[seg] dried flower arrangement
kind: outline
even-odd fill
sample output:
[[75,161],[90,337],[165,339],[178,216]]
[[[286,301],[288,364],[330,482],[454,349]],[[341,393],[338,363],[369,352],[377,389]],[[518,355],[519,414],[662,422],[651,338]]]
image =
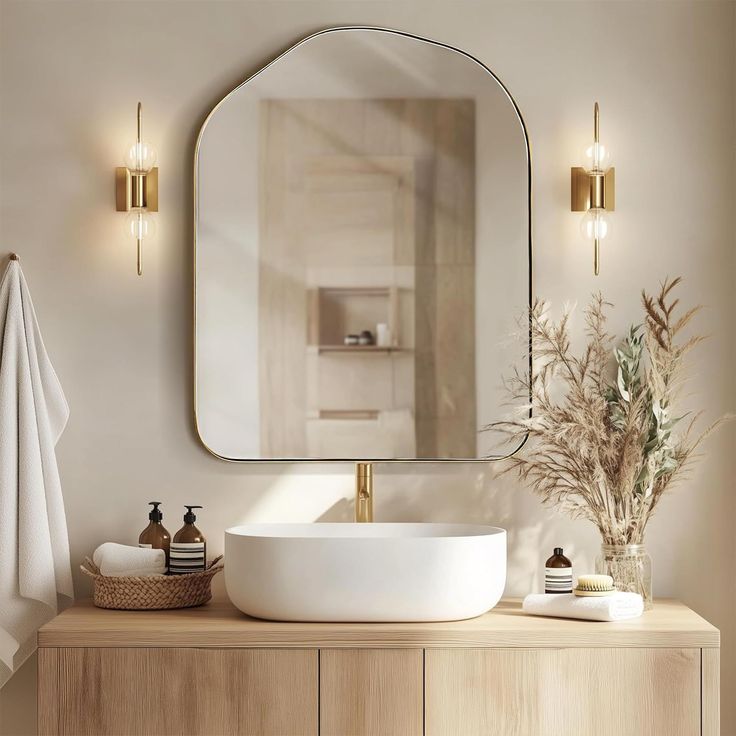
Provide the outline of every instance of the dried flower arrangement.
[[[512,401],[530,401],[535,413],[493,424],[489,428],[503,433],[509,441],[517,443],[528,435],[526,446],[509,460],[508,470],[514,470],[546,504],[553,505],[576,518],[586,518],[597,526],[606,545],[643,544],[644,531],[664,493],[685,474],[703,440],[722,420],[697,435],[694,430],[699,414],[684,422],[674,407],[685,376],[685,357],[704,337],[682,338],[682,333],[700,308],[696,307],[676,316],[679,300],[671,296],[681,279],[666,280],[655,298],[643,292],[644,323],[630,328],[624,340],[613,350],[616,366],[615,375],[609,370],[613,338],[606,330],[606,309],[611,306],[597,294],[585,311],[587,343],[579,356],[571,352],[568,310],[557,323],[548,318],[546,302],[536,301],[528,313],[535,370],[532,376],[518,372],[505,384]],[[682,421],[682,431],[675,434],[674,430]]]

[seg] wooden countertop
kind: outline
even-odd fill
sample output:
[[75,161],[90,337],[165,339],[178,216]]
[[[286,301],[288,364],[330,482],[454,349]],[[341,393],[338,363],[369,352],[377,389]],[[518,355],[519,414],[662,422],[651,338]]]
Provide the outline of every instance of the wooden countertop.
[[519,600],[504,600],[496,608],[480,617],[463,621],[431,623],[301,623],[258,620],[242,614],[229,601],[214,601],[201,607],[164,611],[123,611],[99,609],[87,600],[78,602],[41,628],[38,634],[38,647],[177,647],[230,648],[234,647],[313,648],[396,648],[493,647],[504,648],[621,647],[710,648],[719,646],[720,632],[697,614],[679,602],[666,600],[657,601],[654,608],[638,619],[614,623],[590,622],[523,615]]

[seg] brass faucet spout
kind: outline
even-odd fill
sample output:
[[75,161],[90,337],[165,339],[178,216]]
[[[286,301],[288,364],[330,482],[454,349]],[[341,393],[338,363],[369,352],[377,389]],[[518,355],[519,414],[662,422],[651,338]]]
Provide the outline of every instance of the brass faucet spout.
[[373,522],[373,468],[372,463],[356,463],[356,486],[355,509],[355,522]]

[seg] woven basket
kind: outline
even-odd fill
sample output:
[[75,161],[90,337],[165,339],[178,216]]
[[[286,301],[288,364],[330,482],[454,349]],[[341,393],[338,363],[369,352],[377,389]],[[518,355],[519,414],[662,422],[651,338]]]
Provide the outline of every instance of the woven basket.
[[96,606],[109,609],[144,610],[184,608],[202,605],[211,599],[211,579],[224,568],[224,564],[217,564],[222,558],[221,554],[210,562],[204,571],[180,575],[139,577],[132,576],[116,577],[102,575],[99,569],[89,557],[85,558],[84,564],[80,565],[81,571],[93,579],[94,585],[93,601]]

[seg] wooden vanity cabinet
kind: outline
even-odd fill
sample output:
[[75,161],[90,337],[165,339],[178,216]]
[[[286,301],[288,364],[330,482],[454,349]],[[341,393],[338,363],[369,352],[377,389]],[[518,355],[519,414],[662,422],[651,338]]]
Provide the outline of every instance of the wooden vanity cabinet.
[[603,736],[628,736],[661,734],[665,736],[695,736],[701,729],[700,694],[700,649],[540,649],[526,650],[494,649],[433,649],[426,652],[426,736],[444,736],[450,734],[573,734]]
[[266,736],[290,734],[318,735],[318,654],[317,650],[88,647],[39,649],[39,733],[72,736],[132,735],[171,736],[186,734],[262,734]]
[[637,621],[608,624],[522,616],[518,602],[503,602],[487,615],[467,621],[423,624],[308,624],[259,621],[243,616],[228,603],[213,603],[193,610],[141,612],[105,611],[81,602],[63,613],[39,631],[39,734],[76,736],[196,734],[266,736],[487,736],[589,736],[696,736],[718,736],[719,632],[682,604],[663,601]]
[[323,649],[320,653],[320,736],[346,736],[350,734],[373,734],[383,736],[422,736],[424,700],[423,695],[423,649],[369,649]]

